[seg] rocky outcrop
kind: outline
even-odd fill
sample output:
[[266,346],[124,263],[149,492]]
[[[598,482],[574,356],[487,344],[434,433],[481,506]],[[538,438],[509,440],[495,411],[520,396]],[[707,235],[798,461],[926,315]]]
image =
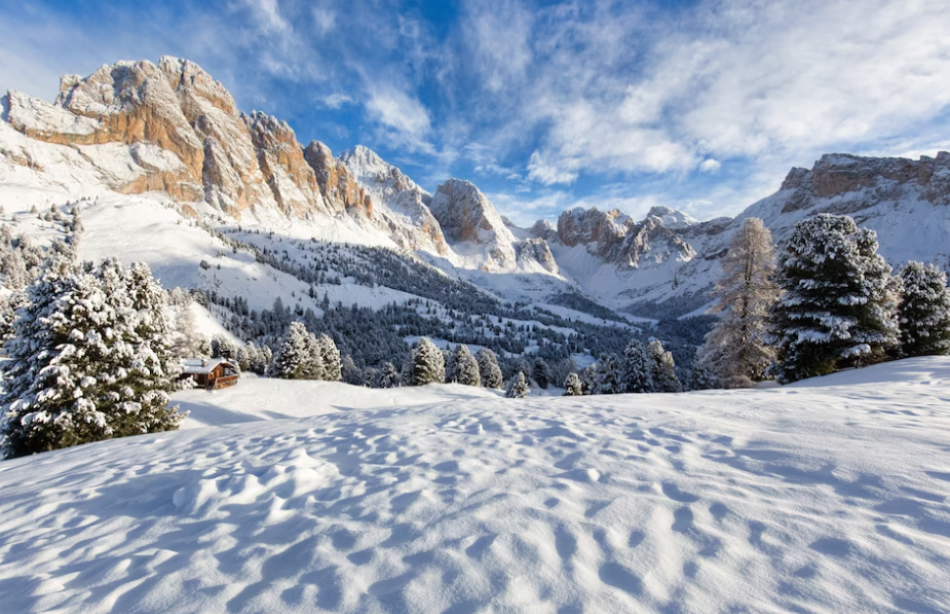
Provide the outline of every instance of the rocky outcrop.
[[548,272],[554,274],[558,274],[559,269],[555,259],[546,240],[542,238],[531,238],[521,241],[516,244],[517,255],[519,266],[524,269],[529,270],[539,265]]
[[621,268],[637,268],[649,264],[661,264],[671,258],[682,261],[688,261],[697,254],[682,235],[696,222],[681,212],[663,207],[654,207],[645,219],[639,223],[617,210],[603,212],[595,208],[567,210],[558,218],[557,235],[560,242],[569,247],[583,245],[589,253],[608,263],[612,263]]
[[327,203],[338,213],[348,212],[367,218],[373,218],[373,207],[372,198],[356,180],[345,163],[333,156],[329,147],[318,141],[312,141],[304,151],[304,157],[314,172],[322,195]]
[[486,197],[470,182],[454,179],[450,179],[439,186],[430,203],[430,210],[438,221],[447,240],[454,245],[465,244],[463,251],[470,252],[479,247],[487,253],[488,258],[482,265],[483,270],[509,270],[517,265],[517,254],[515,248],[515,238]]
[[130,194],[160,189],[181,202],[203,200],[236,217],[249,210],[274,212],[298,218],[345,213],[365,221],[372,217],[372,202],[338,162],[314,163],[308,160],[291,127],[264,113],[240,114],[228,90],[193,62],[164,56],[157,65],[147,61],[125,62],[104,66],[88,77],[64,76],[54,105],[11,91],[4,118],[18,131],[37,140],[70,146],[127,145],[136,173],[116,173],[106,165],[107,156],[94,156],[111,188]]
[[373,204],[375,222],[385,229],[397,244],[406,249],[427,251],[442,256],[451,256],[451,250],[443,234],[441,226],[428,207],[432,196],[416,184],[396,167],[384,161],[374,151],[362,146],[358,146],[341,154],[340,160],[354,179],[365,189]]
[[835,205],[826,210],[842,213],[853,213],[885,201],[900,200],[906,192],[911,192],[921,200],[943,206],[950,204],[950,153],[940,151],[935,158],[923,156],[917,161],[908,159],[863,157],[846,154],[830,154],[822,156],[811,169],[793,168],[782,184],[781,191],[790,192],[781,211],[785,213],[821,206],[822,201],[836,199]]

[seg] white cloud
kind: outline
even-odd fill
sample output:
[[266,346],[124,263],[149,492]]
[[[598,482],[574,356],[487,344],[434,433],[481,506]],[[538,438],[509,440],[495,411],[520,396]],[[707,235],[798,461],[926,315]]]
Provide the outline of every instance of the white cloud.
[[336,110],[347,104],[351,104],[354,102],[352,97],[346,94],[338,93],[333,93],[322,98],[319,102],[324,108]]
[[[541,135],[527,162],[528,178],[543,185],[569,184],[582,174],[661,173],[716,172],[724,159],[768,159],[785,168],[808,163],[829,148],[856,151],[879,149],[878,141],[920,126],[950,106],[950,41],[943,26],[950,21],[950,5],[942,3],[832,0],[760,3],[743,0],[705,1],[688,16],[643,18],[641,6],[624,5],[591,10],[559,7],[537,17],[530,36],[518,35],[521,26],[501,23],[490,39],[533,40],[531,62],[517,74],[493,73],[486,87],[504,92],[517,100],[504,108],[520,110],[497,127],[496,143],[505,143],[511,133],[537,133]],[[499,75],[510,79],[499,86]]]
[[264,31],[285,32],[291,28],[281,15],[278,0],[248,0],[249,5],[261,21]]
[[396,137],[405,145],[413,149],[434,150],[427,139],[431,130],[430,118],[426,107],[417,99],[394,87],[384,85],[370,90],[368,100],[365,105],[368,113],[372,119],[386,128],[388,133]]
[[573,183],[577,177],[577,173],[565,169],[566,164],[564,160],[560,160],[558,165],[548,163],[542,156],[541,152],[535,151],[531,155],[528,165],[528,178],[544,185],[565,184]]

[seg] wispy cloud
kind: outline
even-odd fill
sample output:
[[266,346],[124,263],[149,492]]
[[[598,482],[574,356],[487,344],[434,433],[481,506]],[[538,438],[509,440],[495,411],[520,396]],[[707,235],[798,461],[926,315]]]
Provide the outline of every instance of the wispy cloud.
[[874,0],[700,0],[680,9],[655,0],[546,3],[538,0],[493,0],[435,7],[401,0],[326,0],[317,4],[293,0],[170,0],[166,3],[104,3],[69,12],[47,0],[38,0],[6,13],[0,24],[0,85],[52,99],[60,73],[90,73],[101,64],[123,59],[153,59],[166,52],[196,60],[229,87],[243,108],[257,107],[291,121],[301,138],[337,139],[334,149],[363,142],[394,160],[405,159],[418,179],[430,186],[452,174],[475,180],[516,218],[519,211],[540,212],[577,203],[616,206],[633,215],[655,204],[688,208],[696,218],[735,212],[776,188],[790,165],[806,166],[827,150],[877,154],[930,153],[950,142],[950,38],[944,36],[950,5],[935,2]]

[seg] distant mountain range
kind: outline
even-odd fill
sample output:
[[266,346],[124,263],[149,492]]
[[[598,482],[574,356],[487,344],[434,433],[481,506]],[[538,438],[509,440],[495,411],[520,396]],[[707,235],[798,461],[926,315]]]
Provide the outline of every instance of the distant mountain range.
[[[740,216],[700,222],[681,212],[658,207],[638,221],[618,211],[571,209],[561,214],[556,224],[541,220],[529,228],[518,228],[500,215],[476,185],[453,177],[430,193],[368,148],[358,146],[337,157],[319,140],[303,145],[286,123],[261,112],[241,113],[225,87],[192,62],[164,56],[157,65],[147,61],[115,63],[85,77],[63,76],[59,96],[52,104],[12,90],[3,98],[0,128],[0,199],[8,203],[99,195],[143,195],[134,206],[156,201],[177,211],[182,218],[219,228],[255,229],[293,238],[388,247],[410,255],[512,301],[556,302],[558,297],[575,294],[613,310],[646,316],[681,315],[702,309],[731,237],[744,217],[761,217],[781,242],[797,221],[819,212],[847,213],[878,232],[882,251],[893,265],[913,258],[950,266],[950,153],[916,159],[858,157],[844,154],[824,155],[811,169],[793,168],[776,193],[750,206]],[[170,238],[169,250],[187,239]],[[171,267],[164,255],[155,266]],[[178,266],[196,266],[183,256]],[[129,227],[127,233],[148,231]]]

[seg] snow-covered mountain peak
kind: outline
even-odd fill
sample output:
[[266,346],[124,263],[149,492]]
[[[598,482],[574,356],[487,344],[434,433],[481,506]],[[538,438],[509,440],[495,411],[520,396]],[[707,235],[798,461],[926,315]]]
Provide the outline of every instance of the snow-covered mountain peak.
[[682,211],[676,210],[663,206],[653,206],[647,214],[647,218],[655,218],[665,227],[671,229],[679,229],[694,225],[700,222]]

